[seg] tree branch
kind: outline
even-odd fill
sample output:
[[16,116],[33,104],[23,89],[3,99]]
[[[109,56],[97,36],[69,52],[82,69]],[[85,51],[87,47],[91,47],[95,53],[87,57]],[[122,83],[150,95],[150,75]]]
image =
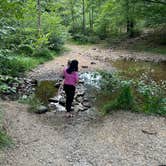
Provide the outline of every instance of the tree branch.
[[161,1],[157,0],[144,0],[144,1],[152,3],[156,3],[166,5],[166,2],[159,0]]

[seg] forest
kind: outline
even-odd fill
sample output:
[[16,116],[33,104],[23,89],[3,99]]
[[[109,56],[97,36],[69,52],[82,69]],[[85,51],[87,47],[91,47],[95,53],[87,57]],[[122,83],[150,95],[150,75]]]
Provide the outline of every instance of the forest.
[[[113,139],[111,143],[112,148],[118,157],[119,154],[114,149],[125,146],[122,140],[124,139],[132,159],[127,158],[126,162],[121,158],[125,158],[126,151],[120,157],[120,162],[113,157],[112,165],[135,165],[134,154],[134,147],[138,153],[146,149],[149,153],[144,153],[143,160],[137,165],[146,164],[157,165],[162,164],[166,161],[164,143],[166,129],[164,120],[166,115],[166,0],[0,0],[0,165],[14,164],[19,166],[25,159],[27,154],[33,154],[30,165],[36,165],[36,161],[43,165],[55,165],[55,163],[61,165],[67,165],[71,164],[82,165],[82,158],[85,151],[82,146],[78,142],[79,151],[81,155],[81,159],[77,156],[72,156],[69,146],[75,147],[75,139],[81,140],[85,145],[89,145],[90,149],[87,153],[88,162],[98,165],[107,164],[110,162],[107,156],[101,156],[94,160],[99,154],[101,150],[106,151],[109,155],[113,154],[109,151],[110,143],[107,136]],[[64,116],[56,113],[65,111],[65,97],[61,88],[61,81],[60,74],[63,67],[73,58],[79,60],[79,72],[80,82],[78,83],[73,107],[74,111],[74,115],[71,120],[66,120]],[[18,148],[8,154],[2,149],[19,144],[20,138],[23,143],[23,149]],[[47,151],[50,146],[53,150],[53,154],[57,157],[61,151],[61,159],[53,159]],[[102,128],[105,138],[98,134],[98,139],[94,133],[100,133],[99,126],[102,123],[109,128]],[[42,152],[43,158],[41,162],[36,150],[31,149],[29,145],[34,143],[38,151]],[[58,151],[52,146],[54,137],[61,143],[57,145]],[[66,149],[73,161],[66,160],[63,148]],[[156,160],[148,145],[149,138],[151,138],[152,151],[156,151]],[[131,135],[135,136],[135,145],[129,146],[132,144],[127,138],[134,139]],[[80,134],[77,135],[77,129],[86,134],[87,140]],[[154,138],[157,134],[161,144],[157,146]],[[99,145],[104,139],[105,142],[101,147],[94,144],[97,139]],[[53,135],[51,126],[54,126],[57,133]],[[135,147],[136,144],[141,144],[143,141],[144,147]],[[12,163],[11,153],[17,158]],[[88,133],[88,125],[91,126],[92,133]],[[43,125],[48,125],[48,134]],[[19,154],[23,152],[24,156],[19,159]],[[57,95],[62,98],[54,100]],[[23,165],[28,166],[28,163],[24,162]],[[70,143],[64,144],[67,139]],[[39,119],[34,120],[34,115]],[[36,125],[36,130],[31,126]],[[121,126],[126,132],[121,131]],[[63,138],[57,137],[58,133]],[[47,141],[45,135],[49,135]],[[94,142],[91,138],[97,138]],[[46,148],[42,147],[46,142]],[[141,134],[147,135],[147,137],[142,136]],[[76,163],[75,158],[80,162]],[[52,161],[47,161],[50,157]],[[41,129],[42,133],[37,131]],[[107,116],[107,120],[103,119]],[[41,142],[37,144],[39,139]],[[27,148],[27,152],[23,150]]]

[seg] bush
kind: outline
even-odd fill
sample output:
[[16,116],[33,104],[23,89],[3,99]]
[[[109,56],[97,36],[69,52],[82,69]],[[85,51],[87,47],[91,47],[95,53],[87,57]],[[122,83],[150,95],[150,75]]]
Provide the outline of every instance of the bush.
[[60,51],[62,48],[64,44],[64,39],[63,38],[58,36],[59,35],[53,34],[52,33],[49,37],[48,42],[48,48],[55,51]]
[[131,87],[127,85],[125,85],[121,90],[120,92],[114,100],[106,104],[103,108],[104,112],[108,113],[109,111],[113,110],[117,110],[121,109],[126,110],[132,110],[136,109],[134,107],[135,104],[133,103],[135,103],[133,93],[132,95]]
[[46,60],[46,57],[45,59],[37,58],[28,57],[22,56],[17,56],[11,53],[6,53],[0,52],[0,74],[3,75],[17,76],[21,73],[23,73],[28,70],[34,67],[38,64]]
[[100,40],[101,39],[97,36],[88,36],[81,34],[75,34],[71,37],[80,44],[84,44],[89,43],[95,44],[99,42]]
[[101,39],[97,36],[89,36],[88,38],[88,42],[93,44],[97,44],[100,40]]
[[104,105],[102,109],[104,113],[108,113],[112,110],[119,110],[119,109],[136,111],[152,114],[166,115],[166,100],[165,96],[166,92],[166,82],[162,81],[160,84],[155,82],[145,75],[144,74],[137,80],[124,80],[124,78],[119,76],[118,74],[114,74],[103,72],[101,72],[102,77],[101,82],[101,86],[102,92],[101,96],[108,96],[109,101],[104,101]]
[[24,54],[27,55],[32,55],[33,53],[33,48],[29,45],[20,45],[18,48],[18,50],[19,52]]
[[34,57],[39,57],[44,58],[49,60],[53,59],[53,55],[52,55],[50,50],[46,48],[42,48],[40,49],[36,49],[33,54]]

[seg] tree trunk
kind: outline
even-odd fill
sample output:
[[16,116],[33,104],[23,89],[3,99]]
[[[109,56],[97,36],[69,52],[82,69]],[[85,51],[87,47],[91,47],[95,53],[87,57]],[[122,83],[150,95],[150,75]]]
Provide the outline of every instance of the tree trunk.
[[71,11],[72,23],[72,34],[75,30],[75,25],[74,12],[73,6],[72,5]]
[[41,9],[40,0],[37,0],[37,11],[38,15],[37,22],[38,33],[38,37],[40,37],[41,31]]
[[131,15],[130,11],[130,7],[129,2],[130,4],[129,0],[126,0],[126,15],[127,29],[127,35],[128,33],[129,37],[133,37],[134,35],[134,22]]
[[82,24],[84,24],[82,26],[83,34],[87,33],[86,32],[86,26],[85,13],[85,0],[82,0],[82,10],[83,20]]
[[92,6],[91,13],[91,30],[93,33],[93,29],[94,19],[94,8]]

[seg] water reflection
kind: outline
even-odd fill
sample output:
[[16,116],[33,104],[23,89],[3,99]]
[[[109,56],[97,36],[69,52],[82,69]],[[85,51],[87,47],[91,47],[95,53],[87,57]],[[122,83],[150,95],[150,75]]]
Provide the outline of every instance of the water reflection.
[[111,65],[121,71],[122,73],[123,74],[130,78],[136,78],[140,77],[143,73],[146,73],[147,76],[158,82],[158,81],[162,80],[166,80],[166,63],[156,63],[140,61],[134,62],[136,61],[117,60],[119,61],[112,61],[109,63],[113,64]]

